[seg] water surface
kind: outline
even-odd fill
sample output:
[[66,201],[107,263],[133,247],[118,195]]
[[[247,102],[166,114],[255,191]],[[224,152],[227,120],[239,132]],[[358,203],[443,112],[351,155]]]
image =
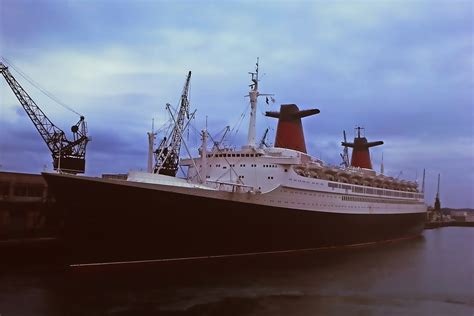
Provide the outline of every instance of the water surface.
[[188,263],[176,265],[156,265],[106,271],[84,272],[45,271],[43,267],[13,268],[3,269],[0,275],[0,316],[21,315],[117,315],[357,315],[474,315],[474,228],[448,227],[425,231],[420,238],[369,247],[324,251],[295,255],[283,255]]

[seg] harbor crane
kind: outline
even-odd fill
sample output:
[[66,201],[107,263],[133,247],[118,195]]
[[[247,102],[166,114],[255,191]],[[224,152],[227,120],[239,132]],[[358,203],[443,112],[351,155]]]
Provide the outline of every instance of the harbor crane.
[[[348,168],[350,165],[349,159],[348,148],[347,146],[344,146],[343,153],[340,154],[340,155],[342,159],[342,163],[341,161],[340,165],[346,168]],[[343,131],[343,135],[344,143],[347,143],[346,133],[344,129]]]
[[165,175],[176,176],[179,165],[179,157],[183,133],[186,128],[185,123],[186,118],[189,122],[190,114],[189,110],[190,106],[189,96],[188,98],[191,75],[191,71],[189,71],[181,94],[179,110],[178,109],[177,117],[174,117],[170,109],[171,105],[167,104],[167,109],[170,115],[173,120],[174,126],[169,136],[163,138],[159,146],[155,152],[155,166],[153,172]]
[[267,127],[260,142],[259,147],[261,149],[263,149],[265,147],[269,147],[269,146],[266,141],[267,136],[269,131],[269,127],[268,129]]
[[65,173],[76,174],[85,172],[85,157],[87,144],[90,139],[87,135],[87,127],[84,116],[80,116],[79,121],[71,127],[73,138],[72,140],[67,139],[65,132],[55,125],[45,114],[17,81],[3,62],[0,62],[0,71],[3,76],[45,142],[52,154],[54,170]]

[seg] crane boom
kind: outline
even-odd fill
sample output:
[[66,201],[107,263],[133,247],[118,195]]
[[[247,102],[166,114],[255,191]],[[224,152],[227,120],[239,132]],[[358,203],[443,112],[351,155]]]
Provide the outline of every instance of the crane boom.
[[[342,161],[340,165],[346,167],[346,168],[350,166],[348,150],[348,147],[346,146],[344,146],[343,153],[340,154]],[[343,132],[344,143],[347,143],[346,133],[344,129]]]
[[262,138],[260,142],[259,148],[264,148],[264,146],[267,147],[268,147],[268,146],[266,142],[266,138],[268,134],[269,130],[269,128],[266,128],[266,129]]
[[87,127],[83,116],[81,116],[79,121],[70,128],[73,134],[73,141],[67,139],[65,133],[51,121],[17,81],[11,73],[6,65],[0,62],[0,71],[15,95],[52,153],[54,169],[70,173],[84,173],[85,169],[85,160],[86,146],[89,140],[87,136]]
[[171,132],[170,137],[163,139],[155,153],[156,164],[153,172],[166,175],[175,176],[177,172],[179,163],[179,157],[182,139],[182,133],[184,132],[185,120],[190,118],[189,107],[190,105],[188,96],[191,76],[191,71],[189,71],[182,92],[180,100],[180,105],[177,116],[175,121],[175,125]]

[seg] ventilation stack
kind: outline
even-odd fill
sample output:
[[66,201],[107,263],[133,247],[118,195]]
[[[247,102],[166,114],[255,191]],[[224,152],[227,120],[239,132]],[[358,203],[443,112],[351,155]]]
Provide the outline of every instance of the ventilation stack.
[[370,142],[369,143],[365,137],[361,137],[360,132],[362,128],[357,126],[357,137],[355,137],[353,143],[346,142],[342,142],[342,146],[353,148],[352,149],[351,166],[363,168],[368,169],[372,169],[371,159],[370,157],[369,148],[383,144],[383,141]]
[[268,111],[264,114],[269,117],[278,118],[278,123],[274,147],[291,149],[306,153],[304,133],[301,121],[301,118],[321,113],[318,109],[301,110],[294,104],[282,104],[280,108],[280,112]]

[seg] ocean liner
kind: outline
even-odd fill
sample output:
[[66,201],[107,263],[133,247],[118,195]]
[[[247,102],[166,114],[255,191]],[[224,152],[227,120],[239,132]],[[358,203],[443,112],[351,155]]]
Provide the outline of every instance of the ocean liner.
[[[282,104],[279,112],[266,112],[267,116],[279,119],[273,148],[256,143],[256,111],[259,94],[258,61],[256,71],[251,73],[252,79],[248,96],[250,100],[250,114],[247,144],[238,149],[216,147],[208,148],[208,134],[204,129],[198,156],[179,160],[179,165],[188,170],[184,178],[175,177],[178,159],[167,148],[156,151],[157,163],[151,172],[130,172],[125,180],[52,173],[42,173],[60,208],[66,211],[64,237],[69,253],[68,262],[76,266],[110,263],[161,261],[301,251],[323,248],[366,244],[411,237],[421,234],[426,215],[423,193],[418,191],[416,183],[392,178],[376,172],[372,169],[369,148],[383,142],[368,142],[359,128],[353,143],[343,142],[343,146],[352,148],[352,158],[345,167],[327,165],[307,153],[301,119],[319,113],[317,109],[300,110],[295,104]],[[183,93],[181,109],[188,107],[187,95]],[[177,127],[182,126],[179,115],[174,119]],[[174,139],[180,144],[182,135]],[[175,163],[168,164],[170,157]]]

